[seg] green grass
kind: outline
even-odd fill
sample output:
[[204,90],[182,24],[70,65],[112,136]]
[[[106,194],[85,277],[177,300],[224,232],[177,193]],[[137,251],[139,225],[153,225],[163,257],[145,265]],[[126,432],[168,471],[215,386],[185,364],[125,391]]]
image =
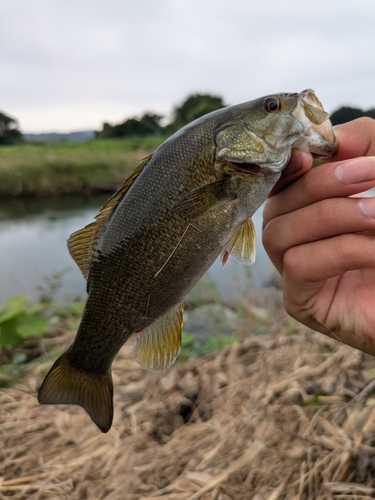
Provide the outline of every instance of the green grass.
[[236,339],[234,336],[216,336],[207,331],[207,336],[202,340],[198,340],[194,334],[182,330],[182,338],[181,349],[177,362],[182,363],[191,358],[201,357],[210,352],[215,351],[227,345],[232,345]]
[[143,138],[105,139],[100,139],[83,142],[64,142],[40,144],[34,143],[0,147],[0,197],[30,196],[41,197],[83,193],[88,194],[95,192],[115,190],[136,166],[140,160],[156,149],[166,138],[152,136]]
[[[45,343],[40,341],[47,330],[52,320],[56,323],[56,319],[65,328],[77,323],[83,312],[83,302],[70,302],[63,306],[57,305],[52,302],[43,302],[33,303],[30,297],[23,295],[15,295],[7,298],[0,306],[0,388],[10,386],[23,378],[28,363],[39,363],[44,361],[47,353]],[[60,346],[54,346],[47,355],[48,358],[54,359],[63,352]]]
[[[66,329],[77,330],[84,308],[84,303],[80,301],[75,301],[60,305],[53,302],[53,284],[51,295],[46,294],[41,302],[33,303],[30,297],[23,295],[16,295],[8,297],[0,306],[0,388],[12,386],[13,384],[22,380],[26,373],[26,368],[29,363],[36,365],[44,362],[48,359],[56,359],[63,351],[61,346],[47,342],[51,335],[47,335],[41,343],[41,340],[52,323]],[[178,360],[179,364],[191,358],[203,356],[208,353],[219,349],[227,345],[233,344],[236,340],[234,336],[220,336],[214,335],[208,331],[206,336],[198,338],[192,333],[183,331],[181,350]]]

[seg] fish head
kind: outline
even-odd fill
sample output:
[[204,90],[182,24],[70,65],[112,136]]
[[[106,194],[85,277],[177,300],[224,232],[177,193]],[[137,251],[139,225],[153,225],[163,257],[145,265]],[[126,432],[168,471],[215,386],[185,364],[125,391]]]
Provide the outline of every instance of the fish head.
[[217,128],[215,140],[217,160],[229,163],[235,170],[255,174],[259,174],[261,170],[265,169],[274,173],[282,171],[290,159],[292,148],[297,148],[309,152],[318,157],[330,157],[336,152],[336,141],[329,116],[316,96],[313,90],[309,89],[299,93],[283,93],[270,95],[233,107],[231,118]]

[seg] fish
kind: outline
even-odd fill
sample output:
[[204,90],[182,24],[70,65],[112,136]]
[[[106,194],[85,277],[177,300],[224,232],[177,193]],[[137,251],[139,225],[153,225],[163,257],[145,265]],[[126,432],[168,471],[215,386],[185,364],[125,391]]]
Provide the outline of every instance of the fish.
[[256,234],[251,217],[267,197],[290,159],[294,147],[321,157],[329,157],[336,152],[336,141],[329,117],[312,89],[298,93],[277,93],[215,111],[192,122],[174,134],[138,165],[116,193],[102,207],[94,222],[72,234],[68,241],[68,248],[87,281],[87,299],[81,321],[74,342],[54,363],[39,389],[38,399],[41,404],[74,404],[82,406],[100,430],[105,433],[111,428],[113,417],[113,389],[111,366],[118,351],[131,336],[135,336],[134,357],[142,367],[157,371],[165,370],[173,364],[180,350],[184,299],[220,255],[223,266],[231,255],[248,265],[254,263]]

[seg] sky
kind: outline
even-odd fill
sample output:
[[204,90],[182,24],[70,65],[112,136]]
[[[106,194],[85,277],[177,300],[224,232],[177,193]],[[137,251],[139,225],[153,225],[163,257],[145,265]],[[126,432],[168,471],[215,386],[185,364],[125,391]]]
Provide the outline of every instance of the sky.
[[365,108],[375,107],[375,0],[71,0],[0,0],[0,111],[17,119],[22,132],[29,133],[101,130],[103,122],[115,124],[150,111],[164,116],[167,122],[174,106],[180,104],[190,93],[209,93],[222,96],[226,104],[234,104],[277,92],[298,92],[313,87],[327,111],[331,112],[343,105]]

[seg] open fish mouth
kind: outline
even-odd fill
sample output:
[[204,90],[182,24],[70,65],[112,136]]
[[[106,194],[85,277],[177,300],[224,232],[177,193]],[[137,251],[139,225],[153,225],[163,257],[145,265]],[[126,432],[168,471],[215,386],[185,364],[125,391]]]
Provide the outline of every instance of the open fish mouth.
[[307,89],[299,94],[299,100],[297,106],[292,115],[301,122],[305,129],[305,133],[296,141],[293,147],[298,148],[305,151],[309,151],[315,158],[324,158],[333,156],[337,150],[337,145],[332,126],[330,122],[328,113],[324,109],[318,98],[316,96],[313,90]]

